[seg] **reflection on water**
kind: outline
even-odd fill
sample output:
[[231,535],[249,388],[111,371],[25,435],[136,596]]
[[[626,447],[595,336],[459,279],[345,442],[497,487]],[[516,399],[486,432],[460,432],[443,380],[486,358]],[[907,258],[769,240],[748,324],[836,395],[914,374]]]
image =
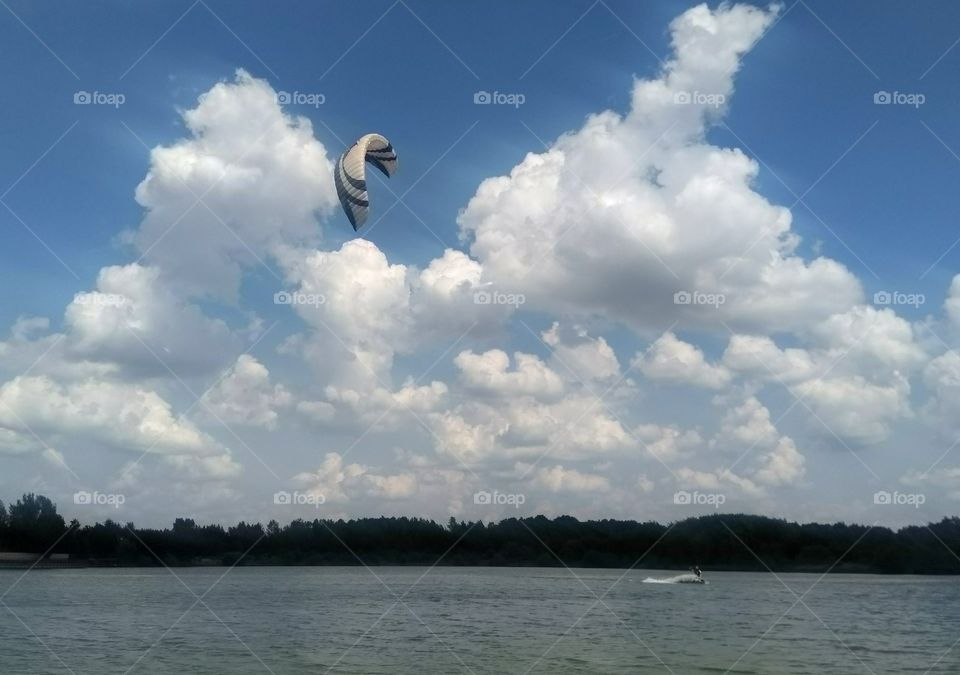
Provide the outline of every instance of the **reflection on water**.
[[892,577],[833,575],[818,582],[819,575],[705,572],[709,584],[643,584],[644,578],[668,578],[678,573],[650,571],[476,568],[313,568],[195,568],[170,571],[162,569],[47,571],[22,572],[0,570],[0,593],[16,584],[2,600],[9,610],[0,606],[0,673],[308,673],[601,673],[650,672],[774,674],[960,672],[960,649],[948,651],[957,639],[960,581],[955,577]]

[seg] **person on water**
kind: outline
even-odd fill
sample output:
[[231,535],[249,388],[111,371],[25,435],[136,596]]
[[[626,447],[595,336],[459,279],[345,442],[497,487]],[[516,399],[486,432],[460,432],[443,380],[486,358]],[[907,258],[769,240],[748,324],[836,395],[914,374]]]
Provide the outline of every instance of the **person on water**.
[[698,565],[694,565],[692,568],[693,573],[695,574],[698,579],[700,579],[702,575],[701,569],[700,569]]

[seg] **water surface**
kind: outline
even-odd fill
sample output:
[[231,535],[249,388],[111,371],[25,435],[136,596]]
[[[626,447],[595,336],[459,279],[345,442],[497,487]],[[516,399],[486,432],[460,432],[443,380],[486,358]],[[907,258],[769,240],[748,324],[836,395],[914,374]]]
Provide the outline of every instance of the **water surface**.
[[0,647],[0,673],[276,673],[646,673],[722,673],[803,674],[960,672],[960,647],[951,649],[960,636],[960,578],[844,575],[706,573],[707,585],[642,583],[647,577],[668,578],[679,572],[524,568],[273,568],[116,569],[0,571]]

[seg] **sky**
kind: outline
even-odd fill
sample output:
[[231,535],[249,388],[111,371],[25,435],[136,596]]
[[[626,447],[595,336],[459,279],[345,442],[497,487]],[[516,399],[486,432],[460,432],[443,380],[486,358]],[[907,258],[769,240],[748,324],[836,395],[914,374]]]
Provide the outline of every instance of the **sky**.
[[[960,279],[960,190],[960,127],[957,123],[960,7],[935,2],[919,13],[892,4],[797,2],[775,5],[616,2],[290,2],[279,9],[252,2],[105,3],[58,7],[8,0],[0,7],[0,84],[5,92],[0,129],[0,500],[32,491],[50,495],[68,517],[162,525],[181,515],[208,522],[389,515],[488,520],[537,514],[667,521],[720,510],[817,521],[923,523],[956,513],[960,499]],[[368,173],[371,219],[355,234],[340,207],[333,183],[333,162],[356,138],[372,131],[388,136],[400,158],[393,178]]]

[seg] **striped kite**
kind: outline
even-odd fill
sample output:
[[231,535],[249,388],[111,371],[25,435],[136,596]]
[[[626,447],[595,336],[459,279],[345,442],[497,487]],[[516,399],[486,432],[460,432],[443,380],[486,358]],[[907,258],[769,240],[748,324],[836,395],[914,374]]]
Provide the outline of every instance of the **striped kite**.
[[365,176],[365,162],[369,162],[390,178],[397,169],[397,155],[389,141],[381,134],[371,133],[361,137],[339,157],[335,167],[335,186],[342,206],[355,231],[367,221],[369,202]]

